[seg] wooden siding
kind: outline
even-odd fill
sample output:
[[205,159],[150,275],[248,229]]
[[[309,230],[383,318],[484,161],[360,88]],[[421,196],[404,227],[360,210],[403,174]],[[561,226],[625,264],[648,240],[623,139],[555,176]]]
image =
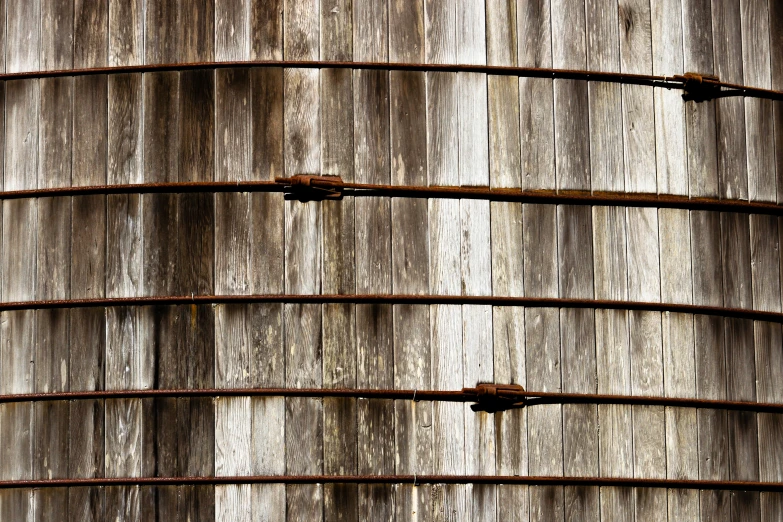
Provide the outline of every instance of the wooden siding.
[[[685,103],[676,91],[607,83],[458,73],[242,68],[16,80],[0,84],[3,190],[138,182],[267,180],[302,173],[336,174],[355,182],[643,192],[783,202],[783,102],[737,98]],[[683,210],[372,197],[308,203],[284,201],[280,194],[223,193],[87,196],[3,201],[0,255],[0,297],[3,301],[189,294],[433,294],[585,298],[682,303],[782,311],[783,219],[767,216]],[[457,389],[481,382],[518,383],[532,390],[782,402],[783,340],[780,324],[677,313],[461,305],[256,304],[95,308],[0,313],[0,393],[156,388],[271,387]],[[494,414],[473,412],[464,404],[339,398],[217,397],[0,404],[0,479],[98,477],[350,474],[487,474],[783,481],[783,415],[619,405],[544,405]],[[12,72],[179,62],[277,59],[511,65],[669,75],[695,71],[754,86],[783,89],[783,4],[776,0],[269,0],[0,0],[0,71]],[[573,486],[265,484],[261,485],[0,489],[0,520],[213,520],[498,520],[781,520],[783,494]]]

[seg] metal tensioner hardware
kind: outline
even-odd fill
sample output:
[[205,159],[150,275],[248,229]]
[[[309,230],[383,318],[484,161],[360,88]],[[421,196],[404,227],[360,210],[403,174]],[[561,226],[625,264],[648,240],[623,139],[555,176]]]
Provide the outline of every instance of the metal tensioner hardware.
[[492,413],[518,408],[524,408],[526,403],[526,397],[519,393],[525,391],[521,385],[501,384],[479,384],[474,388],[463,388],[462,392],[468,396],[475,396],[474,401],[476,403],[471,405],[471,409],[476,412],[481,411]]
[[330,200],[341,200],[343,196],[344,183],[340,176],[332,175],[297,174],[289,178],[275,178],[275,182],[281,184],[285,185],[283,191],[285,200],[294,200],[302,202]]

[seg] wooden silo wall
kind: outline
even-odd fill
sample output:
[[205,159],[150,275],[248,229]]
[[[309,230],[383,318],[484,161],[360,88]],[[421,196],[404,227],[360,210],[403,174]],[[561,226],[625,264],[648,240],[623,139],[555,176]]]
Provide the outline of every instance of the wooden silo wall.
[[[3,190],[138,182],[270,180],[282,175],[324,173],[363,183],[478,186],[642,192],[779,202],[783,199],[783,104],[739,96],[701,103],[683,102],[679,92],[620,84],[460,73],[243,67],[6,81],[4,85]],[[416,294],[554,297],[681,303],[781,311],[781,221],[777,217],[704,211],[507,203],[476,200],[361,198],[303,204],[266,193],[86,196],[2,201],[1,301],[164,295],[323,294]],[[111,389],[280,387],[458,389],[481,382],[518,383],[531,390],[782,402],[783,346],[780,324],[681,313],[472,305],[255,304],[95,308],[2,312],[0,319],[0,394]],[[466,404],[361,399],[225,398],[127,399],[0,404],[0,480],[93,477],[385,474],[584,476],[783,482],[783,419],[780,415],[626,405],[544,405],[494,414],[472,412]],[[783,90],[783,3],[771,0],[596,0],[378,1],[298,0],[5,0],[5,72],[183,62],[267,59],[490,64],[670,75],[691,71],[717,74],[725,81]],[[780,520],[783,495],[768,493],[597,487],[478,485],[268,485],[0,489],[0,520],[532,520]]]

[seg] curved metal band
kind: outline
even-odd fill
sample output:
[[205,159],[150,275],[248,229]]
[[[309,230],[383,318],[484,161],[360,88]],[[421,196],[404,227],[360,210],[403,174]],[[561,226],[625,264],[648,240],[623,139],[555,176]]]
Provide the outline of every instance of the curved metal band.
[[660,479],[590,477],[571,477],[476,475],[314,475],[304,476],[282,475],[266,475],[260,476],[204,477],[142,477],[20,480],[0,481],[0,489],[19,488],[97,487],[118,486],[164,486],[197,485],[258,484],[272,483],[295,484],[321,484],[344,483],[367,484],[483,484],[623,487],[711,490],[732,490],[770,492],[783,492],[783,483],[770,482]]
[[[247,61],[197,62],[71,69],[63,70],[21,72],[0,74],[0,80],[11,80],[110,74],[143,73],[248,67],[272,67],[314,69],[331,69],[335,68],[359,70],[403,71],[420,72],[467,72],[506,76],[594,81],[649,86],[673,89],[686,89],[686,77],[633,74],[597,71],[485,65],[367,62],[270,60],[268,61]],[[779,91],[717,81],[709,82],[712,87],[729,89],[718,93],[715,97],[730,96],[742,96],[763,98],[775,100],[783,100],[783,92]]]
[[100,307],[198,305],[221,304],[281,303],[298,304],[324,304],[335,303],[358,304],[387,304],[394,305],[409,304],[432,305],[436,304],[560,308],[629,310],[696,314],[783,323],[783,313],[746,309],[686,304],[588,299],[492,296],[431,295],[343,294],[300,295],[292,294],[258,294],[254,295],[214,295],[129,297],[0,302],[0,311]]
[[[439,186],[383,185],[377,184],[343,183],[343,196],[364,197],[437,198],[446,199],[469,199],[537,204],[614,206],[698,210],[783,216],[783,206],[775,203],[700,197],[692,198],[686,196],[644,193],[530,190],[507,188]],[[34,198],[132,194],[180,194],[248,192],[277,193],[286,192],[286,184],[272,181],[241,181],[237,182],[180,182],[63,187],[8,191],[0,191],[0,200]]]
[[[477,399],[475,387],[456,391],[387,389],[261,388],[233,388],[228,389],[158,389],[136,390],[111,390],[0,395],[0,403],[89,400],[165,398],[265,397],[356,398],[375,399],[475,403]],[[617,404],[692,408],[769,413],[783,413],[783,404],[671,397],[541,392],[527,390],[515,392],[504,391],[505,397],[515,397],[524,401],[523,408],[544,404]]]

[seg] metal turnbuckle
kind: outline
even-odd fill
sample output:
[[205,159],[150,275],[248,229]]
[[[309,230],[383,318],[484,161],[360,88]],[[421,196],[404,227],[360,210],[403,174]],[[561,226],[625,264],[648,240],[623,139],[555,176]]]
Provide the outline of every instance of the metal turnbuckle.
[[330,200],[342,200],[344,184],[340,176],[332,175],[321,175],[299,174],[288,178],[275,178],[275,182],[284,185],[284,198],[287,200],[294,200],[302,202]]
[[479,384],[474,388],[463,388],[462,392],[470,397],[475,396],[475,404],[471,404],[471,409],[476,412],[481,411],[492,413],[518,408],[524,408],[526,403],[526,397],[519,393],[525,391],[521,385],[501,384]]
[[721,92],[721,86],[718,76],[688,72],[683,75],[674,76],[675,79],[683,82],[683,88],[685,92],[682,100],[699,102],[708,101],[718,97]]

